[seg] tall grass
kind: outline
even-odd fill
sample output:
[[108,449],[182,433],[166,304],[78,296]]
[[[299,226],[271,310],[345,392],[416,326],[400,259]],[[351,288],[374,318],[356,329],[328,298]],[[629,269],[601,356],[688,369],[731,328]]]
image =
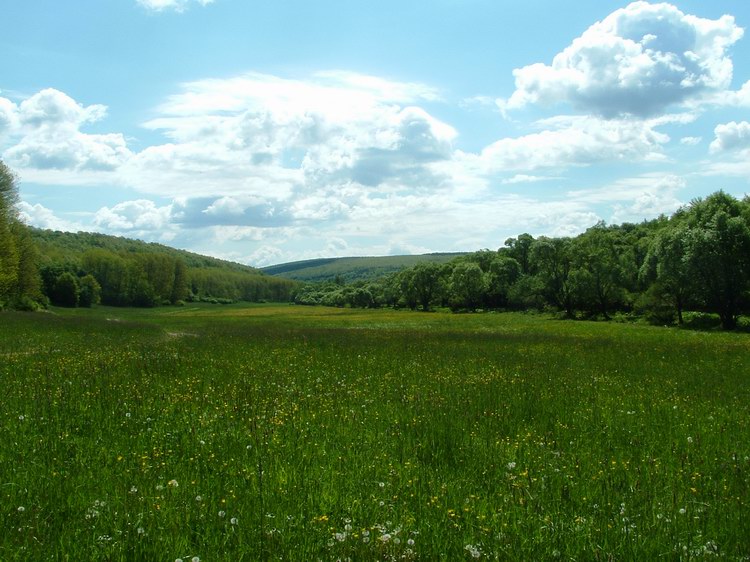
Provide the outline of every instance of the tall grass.
[[3,384],[0,437],[0,560],[6,560],[421,560],[497,559],[502,560],[694,560],[717,557],[750,561],[750,339],[745,335],[691,332],[624,325],[558,321],[527,315],[450,315],[267,306],[235,306],[138,311],[101,308],[90,311],[0,315],[0,379]]

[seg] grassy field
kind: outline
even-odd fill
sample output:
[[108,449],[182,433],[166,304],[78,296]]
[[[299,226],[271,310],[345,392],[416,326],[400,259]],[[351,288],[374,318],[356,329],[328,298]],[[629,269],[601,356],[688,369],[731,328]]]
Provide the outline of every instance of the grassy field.
[[456,315],[269,306],[159,308],[145,311],[106,308],[0,315],[0,560],[442,560],[750,560],[750,335],[696,332],[609,323],[572,322],[519,314]]

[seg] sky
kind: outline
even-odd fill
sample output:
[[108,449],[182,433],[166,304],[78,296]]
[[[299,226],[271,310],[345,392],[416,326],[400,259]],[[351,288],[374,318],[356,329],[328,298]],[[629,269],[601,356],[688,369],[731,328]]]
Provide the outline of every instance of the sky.
[[94,231],[159,243],[256,266],[321,257],[392,255],[496,249],[517,234],[575,236],[599,221],[614,224],[652,219],[721,189],[739,198],[750,192],[750,2],[739,0],[644,2],[529,0],[332,1],[286,0],[11,0],[3,6],[0,67],[0,158],[17,175],[20,217],[32,226],[66,231]]

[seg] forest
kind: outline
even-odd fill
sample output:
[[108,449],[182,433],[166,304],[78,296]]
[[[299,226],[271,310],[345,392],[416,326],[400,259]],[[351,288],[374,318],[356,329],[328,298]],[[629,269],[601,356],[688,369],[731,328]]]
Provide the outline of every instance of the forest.
[[686,310],[716,314],[723,329],[736,329],[741,314],[748,312],[750,301],[750,199],[739,200],[719,190],[704,199],[697,199],[673,214],[637,224],[607,225],[601,221],[576,237],[533,237],[529,233],[510,238],[496,251],[486,249],[458,257],[446,264],[424,262],[374,281],[362,281],[349,284],[332,282],[306,286],[296,293],[297,304],[363,307],[393,306],[428,311],[436,307],[445,307],[455,311],[500,310],[554,310],[569,318],[579,317],[608,319],[619,313],[636,315],[658,325],[683,324]]
[[241,300],[251,302],[291,300],[297,282],[266,275],[254,268],[170,248],[166,246],[100,234],[60,232],[31,228],[19,220],[15,207],[17,192],[14,175],[0,161],[0,309],[36,310],[49,304],[71,307],[88,307],[100,303],[108,305],[146,307],[195,301],[224,304]]

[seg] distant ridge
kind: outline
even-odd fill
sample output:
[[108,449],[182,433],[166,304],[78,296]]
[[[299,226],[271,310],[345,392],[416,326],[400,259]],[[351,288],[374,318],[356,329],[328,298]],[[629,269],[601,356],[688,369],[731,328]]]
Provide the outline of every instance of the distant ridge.
[[331,281],[337,278],[347,282],[373,279],[396,272],[422,262],[446,263],[466,253],[456,252],[454,253],[434,253],[418,255],[409,255],[370,257],[321,258],[292,262],[267,267],[260,269],[265,273],[275,276],[301,281],[314,282]]

